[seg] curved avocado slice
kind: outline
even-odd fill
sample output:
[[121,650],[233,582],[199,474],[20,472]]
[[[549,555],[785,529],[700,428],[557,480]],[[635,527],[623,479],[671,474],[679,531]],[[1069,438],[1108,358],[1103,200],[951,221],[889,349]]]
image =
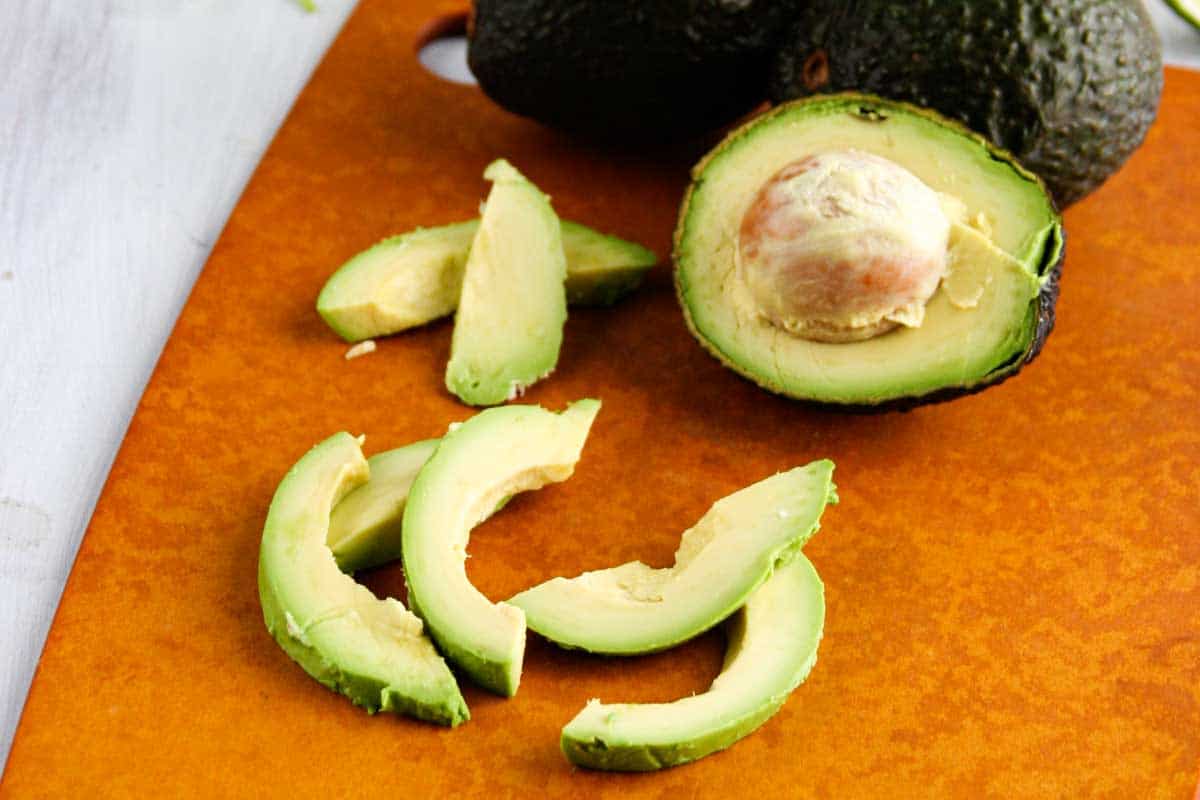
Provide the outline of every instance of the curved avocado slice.
[[528,386],[549,375],[556,366],[567,312],[563,285],[566,269],[559,222],[548,197],[503,159],[490,163],[483,176],[494,183],[468,256],[445,376],[446,388],[468,405],[496,405],[521,395]]
[[[350,342],[396,333],[451,314],[457,308],[470,246],[480,224],[478,219],[426,229],[419,229],[385,240],[353,257],[330,277],[318,297],[317,310],[329,326],[340,336]],[[561,220],[562,244],[567,263],[565,287],[568,304],[576,306],[610,306],[638,287],[647,271],[658,262],[654,253],[645,247],[567,220]]]
[[429,439],[377,454],[368,459],[371,480],[348,493],[333,509],[330,519],[327,543],[342,571],[351,573],[381,565],[399,558],[401,554],[401,521],[411,485],[420,469],[432,455],[439,443],[439,439]]
[[525,616],[521,609],[504,602],[493,604],[469,582],[464,568],[470,529],[492,512],[503,498],[570,477],[600,404],[595,400],[580,400],[558,415],[536,406],[510,406],[486,410],[449,431],[412,486],[403,518],[402,549],[411,606],[425,621],[440,650],[482,686],[507,697],[518,689],[525,643]]
[[[777,107],[732,133],[693,169],[693,181],[682,206],[675,242],[676,288],[689,327],[702,344],[725,365],[767,389],[793,398],[862,406],[909,406],[975,391],[1009,377],[1035,357],[1051,327],[1064,241],[1060,218],[1042,184],[1011,157],[974,133],[927,110],[863,95],[849,94],[814,97]],[[953,214],[949,261],[953,269],[975,275],[979,296],[969,303],[958,302],[946,280],[926,305],[923,324],[855,342],[817,342],[794,336],[770,323],[758,311],[733,262],[739,224],[756,191],[783,166],[817,152],[845,147],[876,154],[904,167],[941,195]]]
[[516,595],[508,602],[524,611],[529,628],[562,646],[606,654],[637,654],[662,650],[687,640],[720,622],[745,602],[746,598],[770,576],[776,565],[797,551],[818,530],[820,517],[827,503],[836,502],[836,491],[832,480],[833,462],[823,460],[767,478],[718,501],[693,528],[683,534],[674,567],[656,570],[636,560],[613,568],[585,573],[573,579],[555,578]]
[[371,712],[383,710],[453,726],[470,717],[452,673],[423,631],[422,621],[393,598],[377,599],[368,589],[341,572],[327,544],[331,509],[349,492],[368,480],[369,468],[356,438],[341,432],[320,443],[293,466],[276,491],[264,526],[258,569],[259,593],[267,628],[282,648],[314,678]]
[[604,770],[644,771],[684,764],[725,748],[751,733],[777,712],[792,691],[806,678],[816,661],[818,645],[822,636],[825,611],[823,586],[812,564],[799,552],[791,562],[778,568],[727,624],[728,645],[723,669],[707,692],[670,703],[658,704],[605,704],[593,699],[562,731],[561,745],[567,759],[580,766]]

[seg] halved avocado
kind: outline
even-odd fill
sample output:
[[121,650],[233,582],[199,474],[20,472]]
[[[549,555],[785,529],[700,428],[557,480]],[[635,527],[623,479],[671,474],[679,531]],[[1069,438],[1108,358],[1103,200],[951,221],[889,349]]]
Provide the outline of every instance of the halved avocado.
[[771,578],[754,592],[727,625],[728,643],[724,667],[707,692],[664,704],[604,704],[594,699],[562,730],[561,745],[568,760],[580,766],[604,770],[649,771],[690,762],[727,747],[754,731],[774,715],[814,666],[823,629],[825,610],[823,586],[814,567],[798,552],[790,562],[776,569]]
[[258,571],[260,598],[267,628],[283,649],[320,683],[343,694],[372,713],[383,710],[453,726],[470,717],[453,675],[426,635],[421,621],[393,598],[380,599],[340,570],[327,543],[332,508],[349,492],[369,479],[369,468],[356,438],[341,432],[320,443],[292,467],[277,489],[263,530]]
[[549,375],[557,364],[567,312],[563,286],[566,270],[560,224],[547,196],[502,158],[489,165],[483,176],[494,183],[468,256],[445,376],[446,388],[469,405],[496,405],[520,396],[528,386]]
[[402,519],[411,485],[420,469],[432,455],[441,440],[429,439],[377,454],[368,459],[370,480],[347,494],[333,509],[330,519],[327,543],[341,569],[348,574],[381,565],[400,558]]
[[[866,95],[844,94],[819,96],[779,106],[734,131],[693,169],[693,181],[684,199],[675,236],[676,288],[688,325],[703,346],[727,366],[769,390],[795,398],[837,404],[876,407],[910,406],[976,391],[1010,377],[1036,356],[1051,329],[1064,241],[1061,219],[1041,182],[1006,153],[972,132],[927,110]],[[859,341],[830,343],[804,339],[771,323],[757,308],[734,263],[741,223],[758,190],[786,166],[820,153],[848,148],[881,157],[909,171],[941,197],[952,227],[946,264],[961,274],[958,282],[944,280],[925,307],[923,322]],[[967,287],[962,275],[973,275],[974,285]]]
[[[452,314],[458,306],[470,246],[479,228],[479,219],[408,232],[385,240],[351,258],[329,278],[318,297],[317,310],[329,326],[341,337],[350,342],[396,333]],[[579,223],[561,220],[562,244],[567,263],[565,287],[568,304],[576,306],[605,306],[613,304],[638,287],[646,272],[658,262],[654,253],[641,245],[599,232]]]
[[719,500],[694,527],[683,534],[674,567],[656,570],[638,561],[580,575],[573,579],[555,578],[518,594],[507,602],[523,610],[529,627],[559,645],[604,654],[640,654],[666,649],[711,628],[737,609],[769,577],[776,565],[788,559],[816,532],[824,507],[837,499],[832,478],[833,462],[824,460],[772,476]]
[[482,686],[501,695],[512,696],[519,684],[525,641],[525,616],[521,609],[504,602],[493,604],[469,582],[465,569],[466,548],[471,529],[494,510],[503,498],[570,477],[600,405],[597,400],[580,400],[558,415],[536,406],[510,406],[485,410],[448,432],[411,487],[403,519],[402,549],[411,606],[425,621],[442,652]]

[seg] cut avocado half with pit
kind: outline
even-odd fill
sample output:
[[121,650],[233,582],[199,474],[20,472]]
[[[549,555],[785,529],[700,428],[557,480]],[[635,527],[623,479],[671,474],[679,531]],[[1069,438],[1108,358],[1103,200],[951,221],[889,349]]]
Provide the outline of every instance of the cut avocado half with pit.
[[[682,206],[675,238],[676,288],[689,327],[704,347],[725,365],[771,391],[790,397],[827,403],[873,407],[914,405],[976,391],[1013,375],[1036,356],[1051,328],[1064,240],[1060,217],[1042,183],[1003,151],[959,125],[926,110],[865,95],[845,94],[815,97],[779,106],[734,131],[693,169],[693,180]],[[799,336],[768,318],[738,269],[739,241],[745,216],[765,186],[790,166],[827,152],[848,150],[900,166],[938,196],[950,231],[944,264],[959,280],[941,283],[928,300],[916,325],[904,325],[860,341],[817,341]],[[975,283],[964,287],[967,274]]]
[[747,597],[769,577],[776,565],[790,557],[816,532],[825,505],[836,501],[832,462],[823,460],[770,477],[719,500],[694,527],[683,534],[673,567],[658,570],[636,561],[612,568],[585,573],[573,579],[555,578],[516,595],[508,602],[524,611],[528,627],[560,646],[605,654],[637,654],[663,650],[693,637],[719,623],[745,602]]
[[483,176],[493,183],[479,227],[472,241],[464,275],[445,378],[446,387],[468,405],[496,405],[521,395],[525,388],[550,374],[556,365],[566,317],[564,283],[566,268],[559,221],[546,196],[506,161],[498,160],[489,165]]
[[726,625],[727,647],[724,667],[707,692],[664,704],[605,704],[593,699],[562,731],[561,746],[568,760],[580,766],[602,770],[649,771],[690,762],[732,745],[762,725],[774,715],[815,664],[825,616],[824,589],[815,568],[798,552],[790,562],[776,569],[771,578],[756,590]]
[[495,509],[498,503],[511,495],[567,479],[572,473],[600,404],[595,400],[580,400],[557,414],[535,406],[510,406],[485,410],[448,432],[411,487],[403,519],[402,548],[410,605],[423,619],[442,652],[480,685],[503,696],[513,696],[519,684],[525,641],[525,615],[520,608],[503,602],[493,604],[469,582],[465,569],[466,549],[471,529]]
[[[450,315],[457,308],[470,246],[480,226],[477,219],[426,229],[420,229],[385,240],[352,258],[329,279],[318,297],[317,308],[324,321],[340,336],[350,342],[393,334]],[[599,232],[579,223],[561,220],[562,243],[567,265],[565,288],[568,304],[575,306],[609,306],[638,288],[647,271],[658,262],[654,253],[641,245]]]
[[278,487],[269,510],[262,537],[258,573],[260,598],[267,628],[282,648],[314,678],[371,712],[382,710],[452,726],[468,719],[469,713],[452,674],[423,629],[423,622],[393,598],[380,599],[340,570],[327,543],[332,508],[349,492],[368,481],[369,467],[356,438],[341,432],[320,443],[294,465]]

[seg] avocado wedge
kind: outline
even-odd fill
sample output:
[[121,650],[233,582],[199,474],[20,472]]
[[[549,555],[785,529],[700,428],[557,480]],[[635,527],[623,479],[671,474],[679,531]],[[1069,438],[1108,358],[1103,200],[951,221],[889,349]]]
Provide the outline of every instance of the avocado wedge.
[[401,522],[410,487],[420,469],[432,455],[441,440],[429,439],[377,454],[368,459],[370,480],[351,491],[334,507],[330,518],[327,542],[341,571],[349,573],[382,565],[401,557]]
[[825,610],[823,586],[815,569],[800,552],[790,562],[776,569],[771,578],[754,592],[727,624],[728,646],[723,669],[707,692],[664,704],[605,704],[593,699],[562,729],[561,746],[568,760],[580,766],[601,770],[649,771],[690,762],[727,747],[754,731],[774,715],[814,666],[823,629]]
[[465,569],[466,548],[471,528],[491,513],[504,498],[570,477],[600,404],[595,400],[580,400],[558,415],[536,406],[509,406],[485,410],[448,432],[411,487],[403,518],[402,549],[411,606],[423,619],[442,652],[480,685],[505,697],[515,694],[519,683],[525,644],[525,613],[509,603],[492,603],[469,582]]
[[454,727],[470,717],[454,677],[424,631],[422,622],[394,598],[380,599],[340,570],[327,543],[331,511],[346,494],[368,481],[369,467],[356,438],[341,432],[317,445],[295,464],[277,488],[263,531],[258,570],[260,599],[267,628],[280,646],[316,680],[372,713],[384,710]]
[[470,406],[496,405],[520,396],[528,386],[551,374],[557,363],[567,311],[563,286],[566,270],[560,225],[548,197],[503,159],[490,163],[483,176],[494,183],[468,255],[445,377],[446,388]]
[[[318,297],[317,310],[329,327],[349,343],[397,333],[452,314],[458,306],[470,246],[479,228],[478,218],[427,229],[418,229],[383,241],[353,257],[330,277]],[[654,253],[643,246],[595,230],[576,222],[561,220],[562,244],[567,264],[565,290],[569,306],[606,306],[614,304],[639,286],[646,272],[658,262]]]
[[505,109],[588,138],[635,142],[644,147],[647,140],[687,139],[730,122],[763,101],[769,60],[783,27],[803,4],[795,0],[695,0],[647,4],[639,0],[474,0],[469,28],[468,63],[483,92]]
[[836,501],[832,462],[825,460],[775,475],[719,500],[694,527],[683,534],[673,567],[658,570],[636,561],[608,569],[585,573],[573,579],[555,578],[514,596],[508,603],[524,611],[528,627],[561,646],[605,654],[638,654],[662,650],[691,638],[719,623],[745,602],[747,597],[768,579],[777,564],[790,558],[816,532],[825,505]]
[[[977,391],[1012,376],[1037,355],[1051,329],[1064,241],[1061,219],[1042,183],[1009,155],[968,130],[929,111],[863,94],[821,95],[776,107],[731,133],[693,169],[693,182],[684,200],[675,237],[676,289],[689,327],[702,345],[725,365],[773,392],[799,399],[871,408],[907,407]],[[900,325],[857,341],[818,341],[798,335],[769,318],[740,270],[741,244],[747,216],[768,185],[827,153],[856,153],[849,161],[890,164],[938,198],[945,236],[944,273],[923,306]],[[874,183],[852,173],[842,183],[851,188],[889,185],[890,174]],[[858,198],[867,210],[895,202],[882,189],[881,195]],[[839,195],[829,198],[832,217],[844,212]],[[924,236],[924,216],[908,221]],[[845,234],[841,232],[851,244],[867,240]]]

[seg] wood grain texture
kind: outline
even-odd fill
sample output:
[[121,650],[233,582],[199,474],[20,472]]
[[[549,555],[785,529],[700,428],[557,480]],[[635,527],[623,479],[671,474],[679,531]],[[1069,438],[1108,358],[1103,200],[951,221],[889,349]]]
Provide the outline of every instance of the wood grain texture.
[[250,173],[293,99],[353,6],[350,0],[325,0],[320,14],[308,15],[287,0],[253,4],[222,0],[9,0],[0,4],[0,369],[0,765],[4,760],[37,658],[81,534],[128,420],[179,309]]
[[[686,335],[663,270],[643,294],[613,311],[573,314],[561,370],[529,397],[553,406],[597,392],[607,403],[575,479],[516,502],[473,540],[472,577],[496,599],[552,575],[632,559],[667,562],[679,532],[719,496],[775,470],[828,454],[838,461],[843,500],[808,551],[830,587],[829,627],[814,676],[760,733],[725,754],[667,775],[615,777],[570,772],[554,746],[558,728],[586,698],[661,700],[703,688],[720,664],[715,636],[646,660],[591,660],[533,642],[522,693],[507,703],[468,689],[476,720],[454,733],[363,714],[311,682],[274,646],[262,625],[252,576],[259,532],[275,482],[306,447],[339,428],[368,432],[371,451],[435,434],[470,413],[439,390],[450,334],[444,323],[383,343],[376,354],[352,362],[312,312],[312,300],[332,265],[386,233],[470,216],[485,188],[478,175],[491,156],[508,155],[554,196],[559,212],[649,243],[664,255],[691,154],[619,155],[589,149],[501,113],[468,88],[439,83],[414,67],[413,34],[431,4],[373,2],[357,17],[276,142],[217,247],[140,406],[74,569],[0,794],[14,797],[185,795],[426,793],[592,795],[1041,796],[1186,797],[1195,780],[1198,747],[1197,496],[1197,210],[1188,180],[1199,169],[1190,125],[1200,111],[1196,76],[1171,72],[1162,122],[1122,175],[1067,216],[1071,242],[1059,326],[1041,360],[1012,383],[941,408],[877,417],[849,417],[772,399],[719,367]],[[236,161],[252,160],[256,144],[223,131],[254,127],[217,100],[193,109],[190,90],[154,68],[213,5],[182,5],[186,16],[125,19],[128,2],[107,16],[55,19],[77,38],[37,45],[68,54],[40,80],[76,98],[16,93],[22,114],[0,114],[25,153],[49,139],[62,159],[6,159],[4,181],[47,186],[40,202],[3,202],[2,254],[20,254],[1,287],[0,344],[4,349],[0,478],[3,586],[15,596],[52,591],[73,550],[62,531],[80,523],[133,396],[188,281],[154,266],[203,258],[167,222],[175,185],[188,218],[205,218],[196,198],[237,193]],[[223,52],[245,75],[294,55],[261,43],[253,58],[203,37],[180,60]],[[90,168],[126,193],[98,194],[73,183]],[[265,116],[287,97],[251,93],[235,103]],[[65,133],[81,118],[110,133],[94,145]],[[103,225],[114,216],[151,233],[134,244]],[[26,64],[21,37],[5,37],[3,58]],[[96,262],[118,265],[97,273],[128,292],[88,286]],[[379,590],[399,590],[397,569],[372,576]],[[179,151],[195,153],[196,166],[168,168]],[[86,58],[91,35],[115,37]],[[59,421],[43,455],[45,419]]]

